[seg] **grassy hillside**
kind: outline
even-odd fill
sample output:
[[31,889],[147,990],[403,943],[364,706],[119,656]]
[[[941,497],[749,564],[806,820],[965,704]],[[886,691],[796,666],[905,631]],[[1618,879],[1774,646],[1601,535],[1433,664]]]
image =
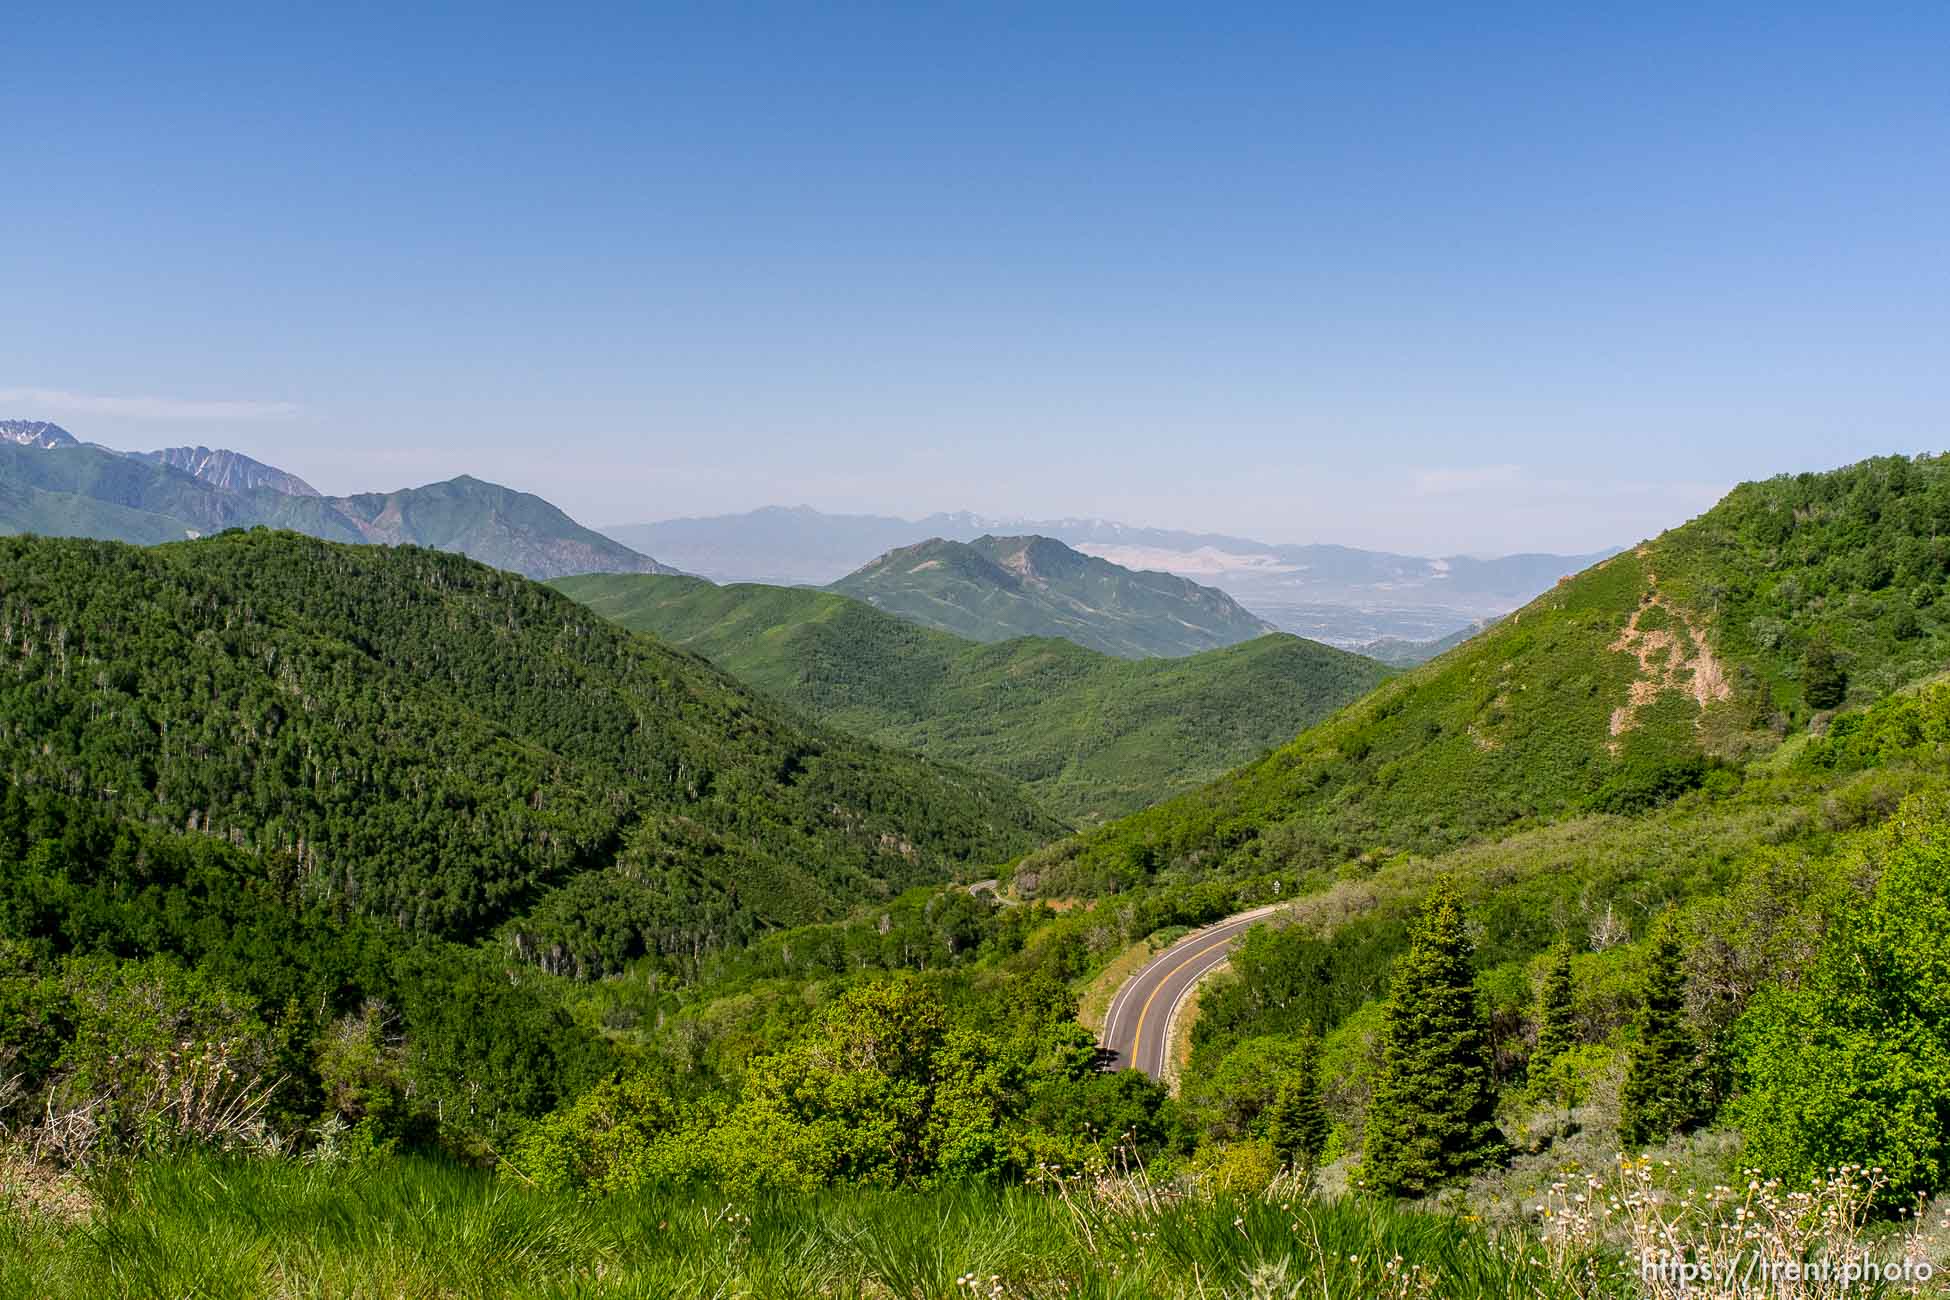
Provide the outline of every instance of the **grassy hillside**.
[[702,654],[735,676],[839,728],[948,761],[987,768],[1024,782],[1046,807],[1080,824],[1126,813],[1203,782],[1283,741],[1380,682],[1384,671],[1370,660],[1299,638],[1274,633],[1228,648],[1176,659],[1120,660],[1056,638],[1025,638],[985,645],[917,626],[852,599],[813,590],[747,584],[719,587],[693,578],[588,574],[552,584],[611,620]]
[[1843,699],[1864,699],[1942,665],[1950,655],[1950,608],[1940,604],[1950,547],[1950,458],[1881,458],[1837,471],[1742,485],[1706,515],[1568,579],[1471,641],[1398,678],[1264,759],[1210,786],[1043,852],[1029,866],[1033,877],[1063,891],[1097,892],[1169,868],[1196,872],[1281,870],[1399,849],[1430,851],[1522,821],[1584,807],[1617,811],[1656,804],[1703,780],[1710,762],[1763,752]]
[[85,537],[145,544],[210,535],[228,528],[261,526],[290,530],[331,541],[412,544],[458,552],[501,568],[540,579],[582,572],[673,572],[665,566],[580,525],[541,498],[467,477],[400,491],[333,498],[292,494],[266,487],[232,491],[168,463],[85,446],[42,448],[0,441],[0,532]]
[[747,938],[760,925],[810,920],[1022,850],[1056,828],[1007,782],[915,759],[803,724],[699,660],[622,632],[548,589],[459,557],[413,548],[343,547],[287,534],[251,532],[145,550],[109,543],[12,538],[0,544],[0,761],[11,783],[106,803],[125,819],[222,838],[265,860],[307,895],[416,933],[471,940],[507,925],[517,947],[554,967],[600,969],[649,949],[687,952]]
[[367,1171],[234,1161],[178,1161],[141,1167],[102,1197],[94,1223],[64,1222],[54,1214],[31,1214],[0,1238],[0,1289],[11,1295],[121,1299],[140,1276],[151,1294],[252,1297],[489,1295],[524,1300],[570,1295],[617,1300],[633,1297],[928,1298],[974,1294],[1011,1298],[1072,1295],[1207,1300],[1220,1296],[1394,1296],[1390,1258],[1415,1258],[1444,1300],[1569,1300],[1632,1294],[1621,1286],[1598,1290],[1526,1262],[1521,1252],[1502,1250],[1479,1228],[1410,1211],[1352,1202],[1304,1209],[1302,1227],[1271,1197],[1178,1198],[1161,1195],[1152,1205],[1087,1202],[1080,1212],[1053,1193],[959,1185],[903,1194],[847,1187],[809,1197],[727,1196],[721,1189],[650,1190],[601,1199],[543,1190],[448,1163],[396,1160]]
[[1872,459],[1832,473],[1789,475],[1741,485],[1703,517],[1658,539],[1649,556],[1663,592],[1707,621],[1722,657],[1752,673],[1736,684],[1752,706],[1781,731],[1799,730],[1831,703],[1811,700],[1807,672],[1811,648],[1829,646],[1845,679],[1845,699],[1861,704],[1950,663],[1950,604],[1943,601],[1950,572],[1950,456],[1891,457]]
[[1130,658],[1183,655],[1238,643],[1275,630],[1222,592],[1171,574],[1131,570],[1079,552],[1047,537],[983,537],[968,543],[936,539],[889,552],[828,588],[909,620],[973,640],[991,642],[1026,636],[1060,637],[1107,654]]

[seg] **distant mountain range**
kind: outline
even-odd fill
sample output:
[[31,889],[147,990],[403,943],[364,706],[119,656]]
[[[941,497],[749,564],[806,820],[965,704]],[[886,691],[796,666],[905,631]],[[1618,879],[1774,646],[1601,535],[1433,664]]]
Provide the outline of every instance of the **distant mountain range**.
[[156,451],[128,453],[131,457],[181,470],[217,487],[232,491],[246,492],[261,488],[268,488],[286,495],[316,497],[323,495],[308,483],[290,473],[265,464],[238,452],[195,446],[170,448]]
[[767,507],[741,514],[692,518],[605,528],[600,531],[625,544],[657,555],[684,571],[719,581],[747,581],[778,585],[827,585],[849,574],[876,556],[934,538],[969,541],[986,533],[1006,532],[1055,534],[1046,528],[1011,528],[1001,521],[966,513],[936,514],[917,520],[871,515],[833,515],[802,507]]
[[65,429],[44,422],[0,421],[0,532],[85,537],[149,544],[193,538],[235,527],[268,526],[335,541],[419,545],[458,553],[538,580],[586,572],[670,573],[676,571],[578,523],[541,498],[466,476],[417,488],[333,498],[323,496],[298,477],[235,452],[193,447],[130,454],[81,442]]
[[1524,554],[1484,559],[1460,555],[1428,558],[1320,544],[1274,544],[1228,535],[1143,527],[1090,518],[1042,520],[1000,519],[962,512],[937,514],[911,521],[890,516],[825,514],[807,507],[771,507],[742,514],[672,520],[604,529],[608,535],[686,570],[716,580],[822,585],[833,582],[875,555],[933,538],[967,542],[983,535],[1040,535],[1133,570],[1163,570],[1218,587],[1282,629],[1343,646],[1359,647],[1384,638],[1405,641],[1435,640],[1506,612],[1612,551],[1584,555]]
[[456,552],[501,568],[539,579],[594,572],[675,573],[673,569],[581,526],[544,499],[466,476],[411,489],[326,499],[326,503],[358,530],[359,540],[390,545],[409,544]]
[[937,538],[889,552],[828,588],[913,622],[977,641],[992,642],[1022,636],[1058,637],[1122,658],[1186,655],[1234,644],[1277,630],[1220,591],[1165,572],[1137,572],[1080,552],[1046,536],[983,536],[968,543]]
[[1421,664],[1459,646],[1490,626],[1495,620],[1481,620],[1444,637],[1421,641],[1414,641],[1391,637],[1380,638],[1359,648],[1361,653],[1391,667],[1404,668]]
[[[50,421],[0,420],[0,531],[87,536],[152,544],[260,524],[348,542],[409,543],[451,550],[539,579],[586,572],[693,572],[714,580],[836,586],[902,615],[976,639],[1062,634],[1117,655],[1184,654],[1243,639],[1272,627],[1403,663],[1429,644],[1503,614],[1603,555],[1425,558],[1328,545],[1277,545],[1226,535],[1134,526],[1100,519],[1004,520],[963,512],[934,514],[918,520],[773,507],[738,515],[680,519],[591,531],[542,499],[467,477],[389,493],[330,498],[296,475],[232,450],[195,445],[129,453],[86,441]],[[1049,573],[1002,583],[965,555],[915,556],[905,574],[874,566],[875,558],[930,542],[976,545],[982,538],[1043,538],[1133,574],[1170,574],[1232,597],[1233,609],[1204,600],[1173,637],[1131,642],[1083,631],[1050,604],[1077,600],[1093,624],[1120,615],[1102,596],[1048,589]],[[1147,578],[1142,601],[1159,600],[1162,588]],[[980,572],[981,599],[962,584]]]
[[80,445],[73,435],[58,425],[42,421],[10,420],[0,420],[0,439],[22,446],[48,449]]
[[1285,741],[1381,682],[1388,670],[1372,660],[1277,632],[1230,647],[1178,658],[1120,659],[1053,637],[1024,637],[986,645],[913,624],[856,600],[816,589],[739,584],[720,587],[690,576],[587,575],[557,580],[552,585],[612,621],[708,657],[718,667],[828,725],[935,759],[989,770],[1022,782],[1043,806],[1076,825],[1091,824],[1193,788]]

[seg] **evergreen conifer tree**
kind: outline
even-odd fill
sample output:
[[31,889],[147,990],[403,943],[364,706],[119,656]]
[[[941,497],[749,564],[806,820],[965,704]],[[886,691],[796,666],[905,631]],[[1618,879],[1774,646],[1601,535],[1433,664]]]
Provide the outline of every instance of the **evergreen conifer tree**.
[[1537,1042],[1529,1063],[1533,1074],[1540,1073],[1575,1043],[1576,1035],[1572,971],[1572,949],[1568,941],[1560,941],[1552,950],[1540,993]]
[[1502,1156],[1506,1145],[1493,1120],[1496,1101],[1487,1021],[1474,988],[1473,947],[1466,933],[1462,909],[1450,888],[1440,884],[1426,902],[1408,950],[1395,964],[1382,1033],[1382,1058],[1367,1116],[1362,1175],[1369,1186],[1385,1193],[1418,1196]]
[[1832,646],[1826,640],[1816,640],[1810,644],[1805,654],[1802,668],[1801,681],[1804,699],[1809,707],[1818,710],[1838,707],[1844,702],[1847,692],[1847,674],[1840,664]]
[[1675,912],[1668,908],[1654,928],[1642,1001],[1636,1020],[1636,1038],[1630,1047],[1620,1101],[1620,1137],[1628,1147],[1638,1148],[1686,1128],[1698,1118],[1695,1079],[1697,1047],[1686,1021],[1682,946]]
[[1325,1148],[1328,1131],[1328,1120],[1319,1094],[1317,1074],[1317,1043],[1310,1039],[1306,1042],[1303,1063],[1295,1075],[1282,1081],[1264,1116],[1265,1136],[1281,1160],[1296,1167],[1313,1167]]
[[1564,1058],[1577,1041],[1572,970],[1572,947],[1568,941],[1561,941],[1550,951],[1538,997],[1536,1044],[1528,1063],[1528,1095],[1533,1101],[1559,1103],[1565,1108],[1567,1121],[1582,1093],[1581,1081]]

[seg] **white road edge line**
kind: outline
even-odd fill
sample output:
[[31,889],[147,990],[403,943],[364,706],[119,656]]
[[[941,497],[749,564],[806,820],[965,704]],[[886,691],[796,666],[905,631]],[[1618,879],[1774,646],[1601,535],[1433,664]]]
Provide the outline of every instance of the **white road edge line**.
[[[1166,961],[1179,949],[1213,937],[1233,926],[1249,928],[1277,912],[1291,907],[1294,899],[1261,906],[1187,933],[1129,977],[1119,989],[1107,1008],[1104,1026],[1099,1036],[1100,1046],[1109,1047],[1115,1040],[1115,1029],[1119,1015],[1128,1012],[1130,996],[1154,967]],[[1131,1056],[1123,1068],[1140,1068],[1137,1058],[1141,1055],[1142,1043],[1133,1042]],[[1167,1016],[1167,1036],[1178,1006],[1176,999]],[[1166,1065],[1168,1051],[1161,1057],[1160,1068],[1162,1074]]]
[[1223,966],[1228,965],[1234,950],[1229,945],[1212,961],[1199,970],[1173,1001],[1167,1013],[1164,1026],[1159,1065],[1160,1082],[1164,1083],[1168,1090],[1174,1090],[1176,1081],[1171,1049],[1178,1017],[1183,1003],[1209,976]]

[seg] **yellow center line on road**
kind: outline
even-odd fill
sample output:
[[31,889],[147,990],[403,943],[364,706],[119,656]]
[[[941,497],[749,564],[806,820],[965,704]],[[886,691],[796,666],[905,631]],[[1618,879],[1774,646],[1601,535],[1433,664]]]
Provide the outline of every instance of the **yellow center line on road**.
[[[1175,950],[1168,948],[1143,966],[1120,985],[1107,1005],[1105,1019],[1099,1033],[1099,1041],[1108,1047],[1117,1041],[1116,1027],[1127,1012],[1134,992],[1154,967],[1172,958]],[[1186,936],[1180,943],[1191,943],[1220,931],[1226,931],[1228,941],[1267,919],[1269,915],[1280,910],[1285,904],[1276,903],[1262,906],[1215,923],[1203,932]],[[1209,946],[1200,950],[1200,954],[1211,951]]]
[[1234,936],[1229,935],[1214,943],[1198,950],[1176,964],[1173,969],[1161,977],[1157,986],[1146,1000],[1140,1010],[1132,1041],[1132,1057],[1131,1068],[1140,1068],[1137,1063],[1142,1051],[1142,1032],[1145,1019],[1152,1005],[1172,976],[1200,957],[1232,943]]

